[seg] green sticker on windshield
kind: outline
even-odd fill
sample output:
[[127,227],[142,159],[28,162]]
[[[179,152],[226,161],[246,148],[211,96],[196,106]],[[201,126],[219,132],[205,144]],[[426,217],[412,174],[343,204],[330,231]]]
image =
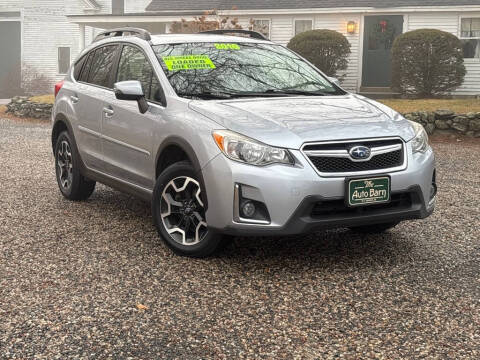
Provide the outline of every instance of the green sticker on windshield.
[[215,43],[215,45],[216,49],[221,50],[240,50],[240,46],[238,44],[232,43]]
[[166,66],[169,71],[191,70],[204,69],[215,69],[216,67],[210,58],[206,55],[190,55],[186,56],[171,56],[161,57]]

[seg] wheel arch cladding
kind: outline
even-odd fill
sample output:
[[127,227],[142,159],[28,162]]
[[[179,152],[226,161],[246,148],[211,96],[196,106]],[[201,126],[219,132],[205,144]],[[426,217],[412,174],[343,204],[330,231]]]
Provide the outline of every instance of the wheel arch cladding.
[[59,134],[64,131],[68,131],[71,137],[72,137],[72,141],[76,141],[73,138],[73,132],[71,126],[71,125],[68,120],[67,117],[62,114],[58,114],[55,119],[54,125],[53,125],[51,138],[52,142],[52,150],[55,151],[55,147]]
[[57,140],[59,136],[63,131],[67,131],[69,135],[72,142],[72,146],[77,153],[79,160],[80,170],[83,175],[86,173],[86,169],[80,154],[76,141],[72,126],[68,119],[65,115],[60,113],[56,116],[54,124],[52,128],[52,134],[51,138],[52,142],[52,150],[55,157],[55,148]]
[[208,200],[204,180],[202,175],[200,163],[196,154],[192,146],[184,139],[176,136],[173,136],[166,139],[159,147],[156,157],[155,179],[158,179],[159,176],[164,169],[173,164],[180,161],[189,161],[192,165],[200,183],[201,189],[203,194],[202,199],[205,205],[206,210],[208,207]]

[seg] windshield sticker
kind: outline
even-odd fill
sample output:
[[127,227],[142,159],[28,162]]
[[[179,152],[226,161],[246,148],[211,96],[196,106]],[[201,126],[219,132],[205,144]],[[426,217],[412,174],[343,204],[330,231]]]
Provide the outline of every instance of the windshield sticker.
[[206,55],[190,55],[186,56],[169,56],[161,57],[166,66],[169,71],[191,70],[204,69],[215,69],[216,67],[210,58]]
[[238,44],[232,43],[216,43],[215,46],[216,49],[221,50],[240,50],[240,46]]

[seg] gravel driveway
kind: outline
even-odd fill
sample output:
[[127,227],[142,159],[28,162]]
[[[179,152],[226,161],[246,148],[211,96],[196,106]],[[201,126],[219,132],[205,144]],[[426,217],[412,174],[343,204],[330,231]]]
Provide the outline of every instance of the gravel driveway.
[[378,358],[480,358],[480,144],[436,143],[440,192],[437,210],[428,220],[403,223],[386,235],[365,237],[342,229],[302,237],[237,239],[217,256],[206,261],[175,257],[158,238],[152,223],[149,205],[101,185],[87,202],[75,203],[64,200],[57,189],[50,145],[50,127],[46,125],[0,120],[0,359],[74,359],[78,358],[207,359],[267,358],[271,359]]

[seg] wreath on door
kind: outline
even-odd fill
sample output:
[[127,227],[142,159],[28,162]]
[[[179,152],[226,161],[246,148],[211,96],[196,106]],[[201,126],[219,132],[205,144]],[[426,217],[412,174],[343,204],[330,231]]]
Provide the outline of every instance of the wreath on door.
[[382,20],[371,28],[369,36],[371,45],[370,48],[374,48],[378,49],[382,44],[386,49],[390,49],[392,47],[395,36],[395,27],[391,25],[387,20]]

